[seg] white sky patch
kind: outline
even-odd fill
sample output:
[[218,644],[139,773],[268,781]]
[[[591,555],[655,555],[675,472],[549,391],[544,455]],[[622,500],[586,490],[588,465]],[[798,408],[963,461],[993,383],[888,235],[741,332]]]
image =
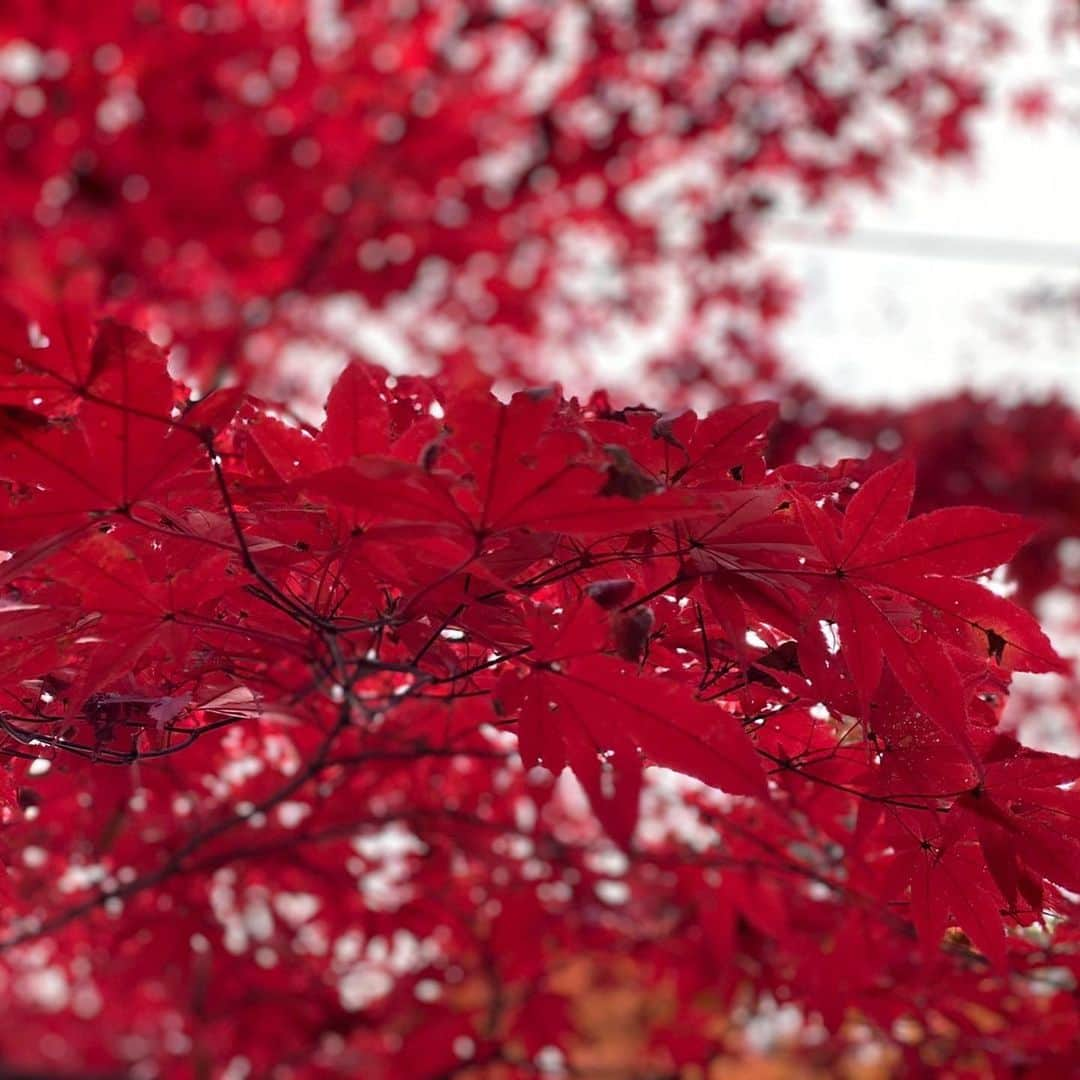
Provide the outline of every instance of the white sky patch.
[[[920,162],[895,179],[887,199],[849,198],[851,226],[845,236],[829,234],[828,221],[801,214],[766,232],[766,252],[797,281],[803,295],[794,317],[781,328],[785,357],[798,372],[838,399],[901,405],[970,387],[1010,399],[1059,392],[1080,403],[1080,310],[1053,307],[1053,297],[1080,292],[1080,215],[1076,213],[1075,192],[1080,176],[1080,45],[1054,48],[1047,38],[1047,0],[1012,1],[1000,7],[1020,40],[1017,48],[994,70],[992,107],[975,125],[976,149],[973,163],[945,168]],[[1044,83],[1067,116],[1040,126],[1024,126],[1008,106],[1014,92]],[[1046,313],[1023,312],[1017,301],[1024,295],[1048,297]]]

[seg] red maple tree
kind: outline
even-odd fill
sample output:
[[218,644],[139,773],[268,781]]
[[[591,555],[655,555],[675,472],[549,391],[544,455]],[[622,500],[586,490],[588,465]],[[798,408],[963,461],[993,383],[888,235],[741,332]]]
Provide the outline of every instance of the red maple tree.
[[[0,14],[4,223],[0,318],[0,799],[4,847],[0,939],[0,1076],[449,1079],[712,1076],[782,1042],[791,1075],[1071,1076],[1080,1030],[1075,904],[1080,888],[1079,759],[1026,747],[1004,714],[1014,673],[1067,673],[1029,609],[1070,582],[1057,558],[1075,527],[1075,414],[1058,405],[984,416],[980,402],[952,402],[899,417],[816,407],[815,423],[753,399],[757,384],[778,384],[767,336],[728,326],[718,354],[693,340],[722,311],[766,323],[783,311],[783,291],[753,247],[779,186],[819,200],[856,183],[879,184],[910,153],[959,154],[984,86],[970,63],[1003,47],[1004,33],[977,4],[867,3],[868,29],[841,35],[811,3],[606,4],[371,3],[320,7],[275,0],[206,5],[144,0],[131,5],[17,4]],[[686,295],[684,337],[664,363],[672,396],[657,409],[535,385],[551,350],[626,312],[648,314],[653,284],[672,274]],[[394,375],[356,358],[337,377],[320,424],[294,408],[283,355],[297,340],[328,341],[323,302],[345,291],[388,313],[406,302],[411,360],[444,359],[437,375]],[[813,465],[813,439],[828,429],[872,443],[887,428],[904,452]],[[619,271],[608,299],[574,294],[575,266],[587,248]],[[671,404],[704,383],[736,402],[704,415]],[[724,349],[754,364],[740,385],[723,383]],[[987,575],[1006,563],[1019,586],[1010,600]],[[525,389],[496,396],[484,366]],[[1051,452],[1036,449],[1050,416],[1058,433]]]

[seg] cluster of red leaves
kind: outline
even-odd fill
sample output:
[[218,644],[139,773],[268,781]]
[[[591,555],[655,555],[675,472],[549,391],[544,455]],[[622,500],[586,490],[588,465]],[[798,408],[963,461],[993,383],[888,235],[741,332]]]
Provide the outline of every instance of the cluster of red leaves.
[[191,400],[147,338],[110,320],[96,325],[72,302],[33,321],[5,308],[0,343],[0,532],[11,557],[0,565],[0,722],[8,769],[0,1059],[17,1067],[138,1076],[408,1077],[574,1075],[575,1014],[557,976],[568,958],[624,955],[676,1004],[650,1023],[641,1075],[668,1076],[739,1053],[739,1030],[714,1020],[769,999],[801,1013],[800,1050],[827,1069],[851,1052],[887,1054],[899,1069],[969,1075],[1054,1075],[1069,1067],[1080,1030],[1072,993],[1080,968],[1071,916],[1080,887],[1079,760],[1026,748],[998,728],[1012,673],[1059,671],[1062,665],[1031,616],[979,583],[1033,534],[1018,515],[959,506],[910,517],[915,474],[904,461],[867,476],[861,463],[768,467],[762,453],[775,408],[741,404],[704,417],[564,399],[554,390],[523,392],[504,404],[468,378],[392,378],[376,367],[349,366],[330,395],[322,428],[306,427],[237,388]]
[[760,223],[781,199],[818,202],[855,187],[881,189],[899,164],[913,156],[948,159],[968,152],[968,119],[983,105],[989,65],[1008,37],[980,2],[927,5],[861,0],[858,20],[842,27],[811,0],[640,0],[626,5],[565,0],[507,5],[489,0],[393,0],[319,5],[293,0],[240,0],[204,5],[178,0],[97,3],[17,0],[0,10],[0,189],[4,276],[30,282],[88,265],[101,272],[104,299],[126,318],[182,342],[190,372],[211,380],[222,366],[259,367],[296,333],[322,335],[318,299],[347,292],[384,311],[405,306],[409,316],[397,328],[417,358],[466,353],[513,375],[572,362],[593,335],[609,333],[613,318],[648,324],[660,307],[677,304],[691,362],[768,357],[747,331],[747,320],[769,321],[786,306],[786,292],[772,271],[747,261]]

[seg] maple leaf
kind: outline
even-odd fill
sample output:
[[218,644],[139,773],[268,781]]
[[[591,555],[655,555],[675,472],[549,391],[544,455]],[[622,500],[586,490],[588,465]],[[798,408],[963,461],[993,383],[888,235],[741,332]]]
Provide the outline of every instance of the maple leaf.
[[[973,820],[988,869],[1007,900],[1015,905],[1020,884],[1043,878],[1074,891],[1080,883],[1080,832],[1074,823],[1077,794],[1066,787],[1080,778],[1077,760],[1062,755],[1036,751],[1023,747],[1007,736],[998,735],[984,755],[985,778],[956,804],[965,818]],[[1021,867],[1028,866],[1035,876],[1023,873]]]
[[165,367],[165,355],[140,334],[107,320],[98,328],[90,353],[86,380],[73,385],[48,370],[40,375],[50,387],[59,385],[75,397],[77,408],[54,415],[35,409],[7,407],[0,413],[0,481],[7,489],[7,508],[0,508],[0,526],[15,544],[42,538],[107,514],[129,515],[137,504],[151,498],[204,452],[202,424],[220,425],[228,416],[230,399],[226,394],[212,408],[196,406],[184,423],[179,422],[177,390]]
[[[838,527],[826,510],[802,496],[796,496],[800,517],[820,561],[811,589],[813,616],[836,622],[841,652],[858,693],[861,710],[866,716],[886,662],[915,703],[947,733],[967,747],[967,694],[953,658],[941,643],[1003,661],[1006,642],[1010,647],[1010,660],[1037,670],[1060,670],[1060,662],[1038,629],[1010,605],[997,603],[985,589],[964,579],[1008,561],[1034,530],[1019,517],[973,508],[950,508],[907,520],[914,489],[914,470],[910,462],[899,462],[871,477],[850,500]],[[966,631],[982,630],[982,640]]]
[[749,740],[734,719],[715,706],[695,700],[678,685],[657,677],[634,676],[623,660],[598,654],[604,626],[582,609],[554,637],[534,636],[539,659],[531,660],[529,673],[500,683],[500,695],[507,706],[520,711],[519,734],[523,762],[528,766],[540,764],[556,774],[569,764],[587,792],[593,809],[613,838],[628,847],[636,825],[643,763],[662,765],[733,794],[766,797],[763,772]]

